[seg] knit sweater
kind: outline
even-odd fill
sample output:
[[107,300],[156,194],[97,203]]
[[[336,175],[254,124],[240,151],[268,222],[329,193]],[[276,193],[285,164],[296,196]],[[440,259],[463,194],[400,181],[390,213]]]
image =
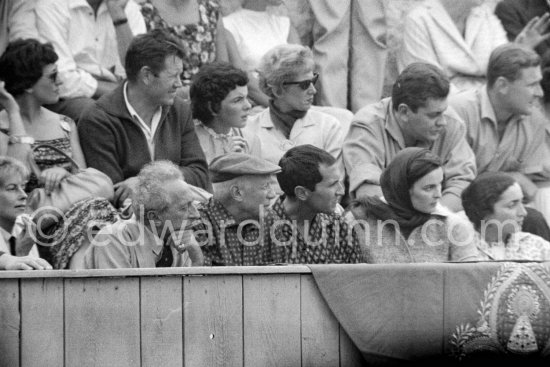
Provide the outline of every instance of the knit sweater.
[[[146,164],[152,161],[146,138],[138,123],[133,120],[125,104],[123,92],[123,83],[118,88],[100,98],[93,106],[82,113],[78,126],[78,131],[82,148],[88,166],[93,167],[105,173],[116,183],[137,175],[141,168]],[[155,145],[155,160],[170,160],[180,167],[187,183],[211,191],[211,185],[208,177],[207,164],[194,128],[189,104],[176,97],[173,106],[163,106],[161,118],[154,137]]]

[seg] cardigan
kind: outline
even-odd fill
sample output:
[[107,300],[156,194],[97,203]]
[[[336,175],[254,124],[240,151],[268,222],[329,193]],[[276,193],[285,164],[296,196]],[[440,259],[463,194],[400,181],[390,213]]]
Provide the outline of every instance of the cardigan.
[[[98,169],[108,175],[115,184],[128,178],[136,176],[143,166],[152,161],[146,138],[138,123],[132,119],[124,101],[123,83],[113,91],[101,97],[94,105],[83,112],[78,125],[78,131],[81,144],[88,166]],[[161,120],[154,136],[155,144],[155,160],[167,160],[171,161],[179,166],[187,183],[211,191],[211,185],[208,177],[207,164],[194,128],[189,104],[177,96],[172,106],[163,106]]]

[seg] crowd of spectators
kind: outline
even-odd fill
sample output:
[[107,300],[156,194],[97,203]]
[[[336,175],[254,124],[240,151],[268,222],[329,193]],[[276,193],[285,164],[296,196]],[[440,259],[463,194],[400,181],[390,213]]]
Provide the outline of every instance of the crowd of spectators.
[[[5,0],[0,6],[0,235],[0,269],[83,269],[292,264],[449,262],[508,260],[550,260],[550,137],[548,73],[550,9],[546,0],[501,1],[494,10],[481,0],[423,0],[404,18],[403,41],[397,56],[399,73],[388,96],[382,96],[387,55],[387,27],[383,0],[308,1],[315,18],[311,46],[303,45],[290,18],[272,10],[285,4],[279,0],[115,0]],[[89,167],[101,172],[112,182],[113,197],[90,197],[74,202],[56,223],[44,229],[26,201],[38,189],[48,194],[67,189],[63,184]]]

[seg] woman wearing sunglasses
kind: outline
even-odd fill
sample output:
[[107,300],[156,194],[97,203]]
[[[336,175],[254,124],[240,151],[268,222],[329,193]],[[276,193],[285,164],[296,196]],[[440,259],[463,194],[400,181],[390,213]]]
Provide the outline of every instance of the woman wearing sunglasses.
[[[33,146],[46,144],[57,148],[71,156],[81,168],[85,168],[85,161],[80,145],[74,121],[67,117],[50,111],[42,106],[58,102],[59,96],[59,86],[56,62],[58,57],[52,46],[33,39],[11,41],[0,60],[0,104],[5,110],[0,112],[0,155],[8,155],[26,162]],[[31,153],[41,173],[39,178],[32,174],[26,189],[27,193],[42,184],[48,192],[54,190],[64,178],[72,174],[70,169],[71,164],[66,157],[49,148],[39,148]]]
[[298,145],[310,144],[327,151],[337,159],[340,165],[342,180],[344,176],[342,160],[342,145],[346,131],[335,117],[311,108],[317,91],[315,85],[319,75],[314,72],[314,65],[313,54],[309,48],[301,45],[286,44],[274,47],[264,55],[259,67],[259,83],[262,90],[270,99],[268,108],[251,118],[244,130],[248,133],[258,136],[261,146],[261,157],[276,164],[288,149]]

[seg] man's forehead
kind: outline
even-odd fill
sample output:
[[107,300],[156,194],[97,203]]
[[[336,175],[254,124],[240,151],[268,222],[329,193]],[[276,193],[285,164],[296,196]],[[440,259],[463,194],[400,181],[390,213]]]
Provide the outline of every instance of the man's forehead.
[[165,58],[164,62],[164,66],[162,71],[166,70],[167,71],[176,71],[180,69],[183,69],[183,62],[181,58],[176,55],[169,55]]
[[448,106],[448,103],[447,98],[429,98],[425,101],[424,105],[419,107],[419,109],[421,109],[428,113],[431,112],[441,112],[446,110]]

